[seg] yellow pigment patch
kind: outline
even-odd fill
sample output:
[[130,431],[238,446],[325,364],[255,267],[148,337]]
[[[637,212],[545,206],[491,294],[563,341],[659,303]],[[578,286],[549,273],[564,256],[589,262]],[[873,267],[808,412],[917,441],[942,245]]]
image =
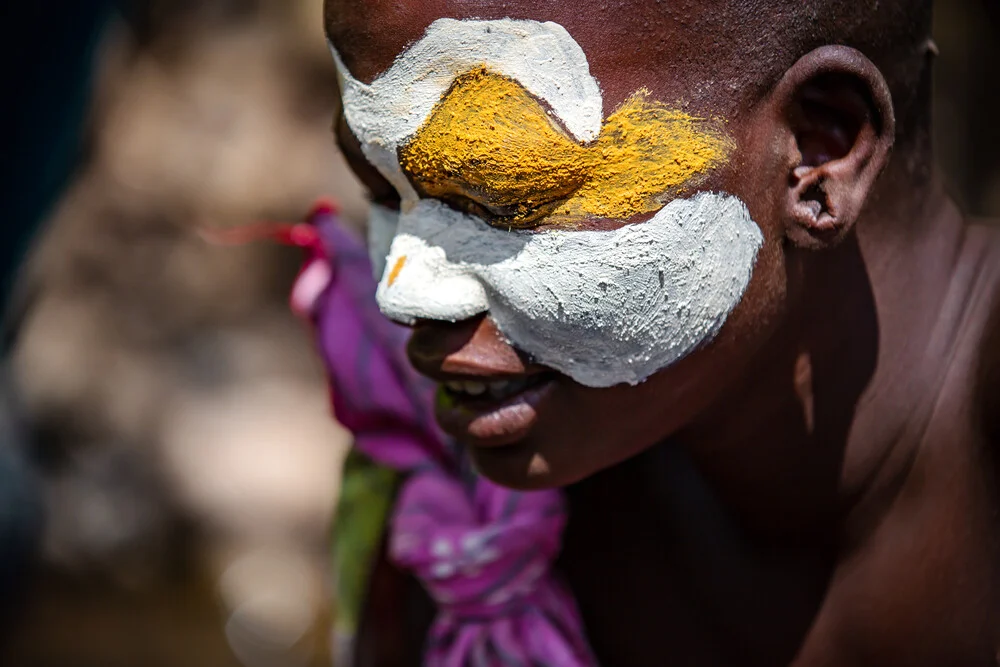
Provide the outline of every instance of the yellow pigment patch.
[[538,101],[513,80],[478,69],[458,78],[410,143],[400,150],[400,163],[423,195],[447,200],[465,198],[467,204],[477,204],[486,210],[477,212],[510,217],[523,222],[534,214],[566,199],[592,176],[593,160],[588,160],[589,150],[578,144],[554,124]]
[[388,286],[391,287],[396,281],[405,265],[408,257],[404,255],[397,260],[388,277]]
[[495,224],[522,228],[539,222],[560,223],[590,218],[627,219],[635,215],[656,211],[670,198],[728,159],[733,143],[716,129],[716,124],[649,100],[649,91],[639,90],[606,120],[599,138],[587,146],[577,142],[556,124],[543,105],[517,82],[481,67],[459,77],[412,139],[400,152],[400,163],[422,195],[443,200],[475,213]]
[[586,215],[612,219],[626,219],[634,215],[659,210],[682,186],[689,185],[696,176],[705,174],[726,161],[732,147],[731,142],[721,134],[709,130],[705,121],[650,100],[648,90],[639,90],[606,120],[599,138],[589,154],[596,164],[591,178],[555,213],[570,216]]

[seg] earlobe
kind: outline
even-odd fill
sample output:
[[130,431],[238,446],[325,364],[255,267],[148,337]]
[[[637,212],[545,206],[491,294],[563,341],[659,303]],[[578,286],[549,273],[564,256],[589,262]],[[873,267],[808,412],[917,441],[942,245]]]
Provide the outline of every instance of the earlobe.
[[895,125],[891,95],[883,76],[871,61],[858,51],[845,46],[826,46],[807,54],[788,70],[773,93],[786,134],[794,149],[789,151],[787,197],[785,206],[786,236],[800,247],[821,248],[835,245],[853,228],[879,174],[887,163],[894,139]]

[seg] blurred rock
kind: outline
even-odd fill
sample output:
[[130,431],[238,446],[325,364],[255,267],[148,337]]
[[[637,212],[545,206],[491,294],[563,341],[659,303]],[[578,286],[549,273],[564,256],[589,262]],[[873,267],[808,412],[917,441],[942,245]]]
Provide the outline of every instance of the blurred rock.
[[324,381],[306,328],[289,314],[285,299],[300,260],[297,250],[260,244],[236,248],[212,247],[197,234],[204,227],[302,218],[316,197],[333,194],[359,231],[365,212],[364,200],[335,150],[331,133],[335,78],[321,30],[319,0],[148,2],[131,29],[115,29],[106,51],[86,163],[60,205],[28,268],[20,292],[25,295],[12,365],[34,441],[49,520],[43,538],[45,563],[17,641],[0,658],[3,665],[325,665],[328,610],[327,538],[347,436],[332,420]]

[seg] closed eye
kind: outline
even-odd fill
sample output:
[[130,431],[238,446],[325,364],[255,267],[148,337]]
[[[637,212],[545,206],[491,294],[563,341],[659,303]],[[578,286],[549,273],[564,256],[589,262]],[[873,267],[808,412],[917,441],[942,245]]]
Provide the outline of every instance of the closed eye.
[[399,151],[399,163],[420,196],[441,200],[458,209],[476,214],[497,227],[533,227],[564,203],[590,178],[599,157],[570,137],[555,121],[540,102],[514,80],[480,67],[458,77],[417,133]]
[[492,226],[503,229],[528,229],[538,225],[565,201],[565,197],[559,197],[547,202],[533,201],[529,203],[521,202],[497,203],[488,196],[478,198],[470,195],[467,191],[456,190],[448,192],[439,193],[434,197],[455,209],[478,217]]

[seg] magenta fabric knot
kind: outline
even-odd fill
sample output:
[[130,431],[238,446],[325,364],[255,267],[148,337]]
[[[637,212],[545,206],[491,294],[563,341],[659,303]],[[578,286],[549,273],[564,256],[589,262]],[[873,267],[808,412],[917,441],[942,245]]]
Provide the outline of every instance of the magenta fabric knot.
[[415,475],[403,486],[394,515],[390,546],[392,560],[416,573],[441,610],[432,628],[426,661],[427,665],[593,665],[581,633],[579,617],[566,590],[551,575],[552,560],[558,555],[565,514],[561,493],[550,491],[523,493],[510,491],[483,479],[476,479],[472,495],[459,481],[431,472]]
[[519,610],[529,603],[559,550],[559,539],[564,523],[561,497],[548,492],[507,493],[484,480],[477,481],[478,498],[470,502],[466,489],[457,481],[432,474],[421,474],[411,478],[402,489],[393,518],[390,554],[394,562],[417,573],[436,602],[453,616],[478,619]]
[[424,664],[430,667],[513,667],[589,667],[597,664],[584,637],[580,616],[570,593],[555,576],[551,566],[559,551],[567,511],[560,491],[517,492],[499,486],[473,473],[456,447],[441,434],[433,419],[433,385],[413,371],[405,357],[406,331],[378,313],[370,261],[360,241],[338,225],[330,206],[316,209],[311,220],[322,243],[307,245],[313,249],[294,291],[296,309],[310,317],[316,329],[317,343],[328,373],[336,416],[355,436],[355,447],[374,460],[407,474],[391,518],[388,555],[395,564],[414,573],[440,608],[428,641]]

